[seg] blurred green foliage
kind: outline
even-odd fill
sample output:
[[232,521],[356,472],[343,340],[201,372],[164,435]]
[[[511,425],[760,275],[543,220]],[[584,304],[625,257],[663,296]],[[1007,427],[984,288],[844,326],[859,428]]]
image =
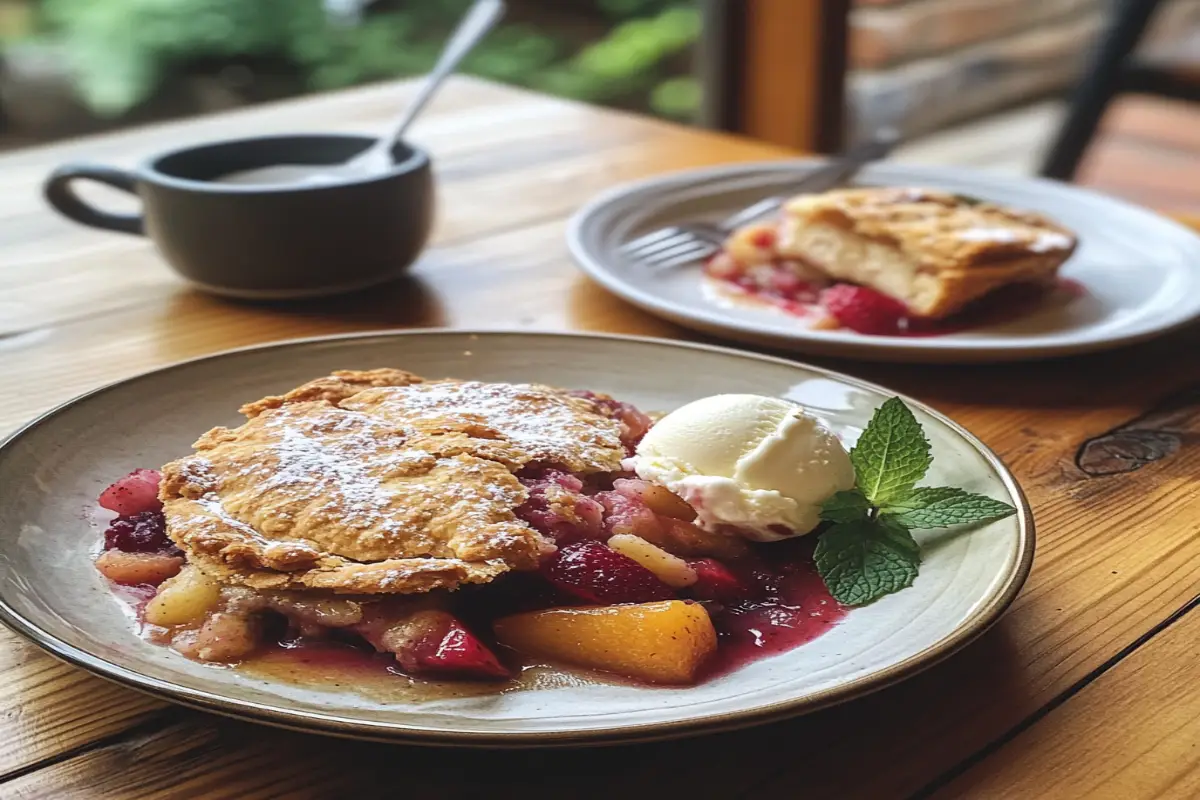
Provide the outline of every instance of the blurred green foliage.
[[[346,27],[330,21],[319,0],[41,0],[34,36],[59,44],[72,60],[80,95],[97,116],[118,117],[149,99],[170,75],[186,70],[190,64],[269,58],[292,69],[309,90],[333,89],[386,78],[422,74],[432,65],[445,37],[470,0],[416,0],[375,3],[360,24]],[[517,21],[507,22],[484,41],[465,63],[466,72],[582,100],[650,110],[665,116],[687,119],[699,104],[699,87],[689,75],[688,57],[700,29],[699,13],[689,0],[576,0],[569,12],[557,3],[542,14],[534,0],[525,4],[511,2]]]

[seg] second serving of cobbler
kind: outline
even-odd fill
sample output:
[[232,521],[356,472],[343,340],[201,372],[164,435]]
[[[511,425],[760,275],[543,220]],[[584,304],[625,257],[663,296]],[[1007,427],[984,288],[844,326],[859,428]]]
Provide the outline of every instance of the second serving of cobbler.
[[796,197],[787,202],[777,220],[748,225],[733,232],[720,251],[705,267],[708,278],[738,296],[764,302],[791,313],[812,329],[846,329],[873,335],[932,335],[1014,318],[1035,306],[1051,288],[1061,287],[1065,296],[1079,294],[1080,286],[1056,279],[1060,268],[1076,250],[1077,239],[1070,231],[1044,215],[933,189],[889,187],[858,187]]

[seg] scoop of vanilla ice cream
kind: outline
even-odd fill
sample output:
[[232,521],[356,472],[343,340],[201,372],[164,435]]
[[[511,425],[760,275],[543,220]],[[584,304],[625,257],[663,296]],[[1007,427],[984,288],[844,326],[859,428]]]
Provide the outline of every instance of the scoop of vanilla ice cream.
[[640,478],[664,485],[695,507],[700,525],[709,528],[722,525],[736,526],[752,539],[770,541],[787,537],[778,528],[787,528],[794,535],[808,533],[819,524],[820,505],[837,491],[851,489],[856,481],[849,457],[837,437],[798,405],[781,399],[745,394],[723,394],[694,401],[663,417],[644,437],[632,459],[632,466]]

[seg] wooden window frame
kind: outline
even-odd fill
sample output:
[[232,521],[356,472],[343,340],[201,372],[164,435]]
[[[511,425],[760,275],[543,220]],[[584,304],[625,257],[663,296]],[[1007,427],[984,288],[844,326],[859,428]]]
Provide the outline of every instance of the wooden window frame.
[[700,47],[698,69],[705,96],[700,122],[708,127],[733,132],[807,152],[833,153],[845,146],[847,47],[850,0],[698,0],[704,16],[704,32]]

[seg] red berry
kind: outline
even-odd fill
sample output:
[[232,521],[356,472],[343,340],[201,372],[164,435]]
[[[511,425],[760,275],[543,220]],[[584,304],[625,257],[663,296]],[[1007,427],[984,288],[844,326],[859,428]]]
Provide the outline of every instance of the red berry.
[[860,333],[882,335],[903,333],[902,323],[908,313],[906,307],[899,301],[868,288],[849,284],[837,284],[821,293],[821,303],[832,316],[843,326]]
[[561,590],[589,603],[601,604],[642,603],[673,599],[675,595],[672,589],[650,571],[630,558],[597,541],[583,541],[559,549],[542,568],[548,580]]
[[507,678],[511,675],[490,649],[455,617],[447,615],[449,619],[445,628],[436,636],[424,637],[415,644],[410,655],[416,672],[450,677],[484,679]]
[[753,594],[752,590],[726,566],[720,562],[710,558],[687,561],[699,578],[692,587],[692,591],[699,599],[731,602],[747,599]]
[[145,511],[134,515],[119,517],[111,522],[105,533],[105,549],[113,549],[131,553],[162,552],[174,552],[174,546],[167,536],[164,515],[159,511]]
[[364,605],[362,620],[349,628],[361,636],[378,651],[392,653],[400,667],[409,674],[420,674],[443,678],[487,679],[511,677],[509,672],[490,649],[451,613],[438,609],[406,609],[403,600]]
[[115,482],[103,491],[98,498],[99,505],[122,516],[131,516],[143,512],[156,512],[162,510],[162,504],[158,497],[158,490],[162,475],[157,471],[148,469],[138,469]]

